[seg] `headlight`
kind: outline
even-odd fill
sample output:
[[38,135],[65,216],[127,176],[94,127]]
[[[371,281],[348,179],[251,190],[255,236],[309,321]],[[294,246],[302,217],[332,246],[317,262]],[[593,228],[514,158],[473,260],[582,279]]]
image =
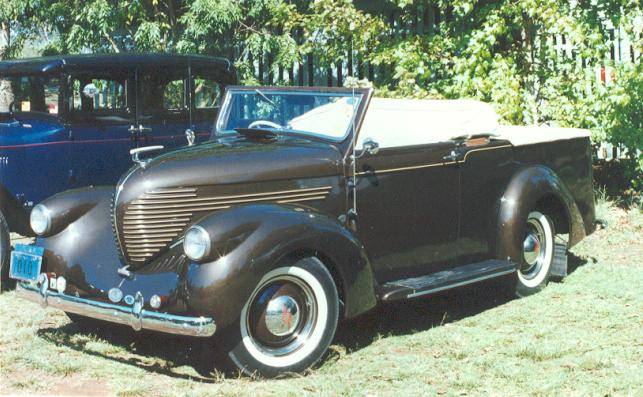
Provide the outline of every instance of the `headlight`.
[[203,227],[196,225],[189,228],[184,237],[184,251],[187,257],[194,261],[198,261],[204,259],[210,252],[211,244],[210,235]]
[[42,204],[38,204],[32,209],[30,217],[30,225],[33,231],[38,235],[43,235],[51,230],[51,214],[49,210],[46,206]]

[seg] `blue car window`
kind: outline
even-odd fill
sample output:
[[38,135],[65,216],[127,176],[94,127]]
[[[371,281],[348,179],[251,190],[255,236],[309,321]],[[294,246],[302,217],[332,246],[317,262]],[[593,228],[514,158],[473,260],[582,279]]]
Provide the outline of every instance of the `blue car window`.
[[126,98],[126,79],[102,79],[87,77],[81,77],[72,79],[72,86],[70,100],[70,110],[77,112],[97,112],[122,111],[126,110],[127,103]]
[[59,113],[59,102],[60,82],[58,77],[25,75],[26,76],[14,76],[3,78],[4,92],[0,99],[0,109],[4,109],[8,110],[9,106],[13,104],[13,111],[26,113],[31,112],[37,112],[55,115]]
[[180,69],[176,71],[168,72],[166,71],[162,72],[156,69],[139,71],[138,80],[138,93],[139,115],[146,117],[160,115],[169,116],[181,114],[186,112],[188,108],[187,81],[187,70]]

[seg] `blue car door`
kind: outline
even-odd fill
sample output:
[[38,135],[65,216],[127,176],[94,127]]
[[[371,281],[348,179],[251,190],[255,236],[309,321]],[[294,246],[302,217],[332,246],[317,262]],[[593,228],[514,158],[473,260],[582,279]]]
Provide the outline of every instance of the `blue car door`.
[[138,69],[136,78],[137,92],[137,121],[136,126],[137,130],[137,146],[163,145],[166,150],[187,145],[185,134],[190,125],[188,67],[186,62],[185,66],[176,65],[170,68],[143,67]]
[[68,133],[58,116],[61,98],[59,75],[33,74],[4,76],[0,79],[10,93],[8,102],[0,115],[0,177],[2,186],[28,207],[44,199],[69,187],[70,163],[69,158],[70,144]]
[[113,185],[132,164],[129,151],[136,146],[135,136],[132,132],[135,124],[135,114],[133,108],[135,94],[133,72],[126,70],[108,70],[77,74],[69,76],[68,114],[70,136],[72,140],[73,185],[79,187],[93,185]]

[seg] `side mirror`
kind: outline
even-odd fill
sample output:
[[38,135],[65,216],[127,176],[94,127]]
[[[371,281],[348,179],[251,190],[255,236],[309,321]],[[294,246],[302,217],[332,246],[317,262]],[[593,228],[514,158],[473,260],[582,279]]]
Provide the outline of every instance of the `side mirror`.
[[370,155],[376,155],[379,151],[380,148],[378,143],[374,140],[371,138],[366,138],[363,143],[363,149],[364,153],[368,153]]
[[188,144],[188,146],[193,146],[195,143],[196,137],[195,132],[191,129],[186,129],[185,134]]

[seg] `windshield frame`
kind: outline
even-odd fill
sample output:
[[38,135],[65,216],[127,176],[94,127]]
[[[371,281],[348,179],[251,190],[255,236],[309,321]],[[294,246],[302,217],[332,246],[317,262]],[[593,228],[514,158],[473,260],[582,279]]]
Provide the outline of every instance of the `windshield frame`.
[[337,138],[327,135],[310,132],[294,130],[276,130],[275,132],[279,134],[293,135],[319,139],[321,140],[338,144],[351,140],[354,129],[356,135],[363,120],[364,113],[372,94],[371,88],[318,87],[288,86],[229,86],[226,89],[219,114],[215,123],[211,138],[215,139],[232,134],[231,130],[222,130],[220,127],[227,123],[231,110],[231,103],[232,95],[236,93],[241,93],[246,94],[258,90],[263,93],[281,92],[286,93],[298,93],[296,92],[327,94],[339,94],[344,96],[354,93],[361,96],[360,102],[344,136]]

